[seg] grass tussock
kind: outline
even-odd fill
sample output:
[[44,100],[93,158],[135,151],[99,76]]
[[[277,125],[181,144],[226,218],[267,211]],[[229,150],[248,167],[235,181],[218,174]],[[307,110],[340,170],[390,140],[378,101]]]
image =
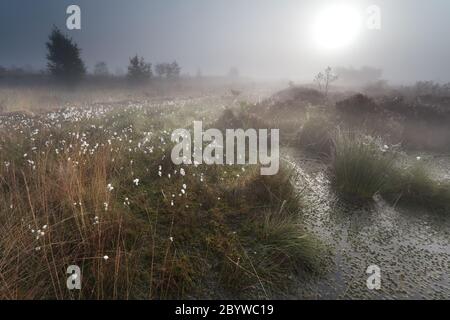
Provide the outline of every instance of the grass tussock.
[[399,203],[407,205],[418,205],[432,210],[438,212],[443,212],[448,213],[450,209],[450,184],[447,182],[440,182],[431,178],[424,166],[419,164],[403,169],[395,169],[390,177],[389,183],[387,183],[382,191],[383,196],[395,203]]
[[372,138],[350,132],[344,132],[338,131],[334,138],[334,149],[331,166],[332,181],[335,188],[338,192],[345,197],[360,201],[370,201],[376,193],[382,190],[388,181],[389,177],[389,173],[392,169],[394,162],[392,156],[380,149],[380,146]]
[[253,171],[243,180],[231,187],[230,194],[233,198],[232,202],[236,208],[246,208],[248,215],[235,215],[232,224],[238,227],[239,242],[245,252],[244,259],[239,261],[239,264],[229,265],[231,269],[226,274],[227,282],[232,284],[241,283],[238,287],[256,287],[266,294],[270,292],[286,292],[292,283],[292,276],[309,273],[318,274],[322,273],[324,252],[324,248],[317,239],[303,229],[301,222],[301,211],[304,205],[298,192],[291,183],[291,173],[287,168],[283,168],[277,176],[260,176],[257,171]]
[[433,180],[423,165],[419,164],[408,167],[401,167],[396,164],[393,152],[389,151],[387,146],[381,147],[379,142],[358,134],[338,132],[334,141],[335,149],[331,166],[332,180],[337,191],[345,198],[355,201],[369,201],[378,193],[395,204],[401,204],[421,206],[437,212],[448,212],[450,208],[450,183]]

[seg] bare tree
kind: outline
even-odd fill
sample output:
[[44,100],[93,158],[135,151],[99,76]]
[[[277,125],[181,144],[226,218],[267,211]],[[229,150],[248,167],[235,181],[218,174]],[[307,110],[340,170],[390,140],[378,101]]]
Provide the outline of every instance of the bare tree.
[[314,81],[318,86],[319,90],[325,94],[326,95],[328,95],[329,88],[332,82],[336,81],[339,77],[335,74],[334,74],[331,67],[327,67],[323,72],[319,72],[316,76],[314,80]]

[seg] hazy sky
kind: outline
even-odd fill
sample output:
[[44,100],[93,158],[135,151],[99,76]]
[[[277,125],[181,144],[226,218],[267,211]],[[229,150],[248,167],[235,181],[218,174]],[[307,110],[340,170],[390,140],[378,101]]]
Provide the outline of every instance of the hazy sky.
[[[250,76],[308,80],[318,71],[328,65],[360,67],[366,65],[383,68],[385,78],[395,83],[403,81],[410,82],[421,79],[441,81],[450,81],[450,0],[374,0],[370,1],[280,0],[73,0],[1,0],[0,5],[0,66],[30,65],[37,69],[45,66],[45,42],[53,24],[61,28],[76,41],[83,50],[82,57],[90,68],[98,61],[106,61],[113,72],[118,68],[126,69],[128,57],[137,53],[153,63],[177,60],[183,68],[183,72],[194,74],[199,67],[206,74],[225,74],[231,66],[237,66],[242,74]],[[364,20],[367,7],[372,4],[379,5],[382,15],[381,30],[375,31],[362,28],[351,45],[335,50],[326,50],[316,47],[311,27],[318,14],[332,3],[345,3],[358,11]],[[81,7],[82,31],[70,31],[65,28],[66,9],[69,4],[77,4]]]

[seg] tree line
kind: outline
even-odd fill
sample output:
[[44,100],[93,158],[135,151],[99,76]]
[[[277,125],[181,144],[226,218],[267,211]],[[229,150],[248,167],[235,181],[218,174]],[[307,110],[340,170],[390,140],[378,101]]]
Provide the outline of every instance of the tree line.
[[[47,61],[47,73],[60,83],[75,84],[84,78],[88,72],[85,64],[81,57],[81,50],[75,42],[55,26],[52,30],[46,43],[47,53],[46,57]],[[144,58],[137,55],[130,58],[127,70],[127,79],[134,83],[142,83],[150,80],[155,77],[154,72],[158,78],[174,80],[180,77],[181,68],[177,62],[156,64],[153,71],[152,64],[145,61]],[[99,78],[106,78],[112,76],[105,62],[99,62],[94,66],[93,75]],[[6,76],[10,77],[19,76],[32,73],[30,71],[15,67],[10,69],[4,68],[0,66],[0,76]]]

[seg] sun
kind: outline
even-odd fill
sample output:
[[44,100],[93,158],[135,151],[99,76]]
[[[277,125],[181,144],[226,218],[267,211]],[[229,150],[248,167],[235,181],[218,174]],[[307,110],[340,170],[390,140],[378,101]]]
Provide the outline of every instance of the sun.
[[358,11],[354,8],[350,6],[341,4],[343,5],[335,5],[324,8],[317,16],[313,24],[313,30],[312,35],[315,43],[322,49],[339,49],[347,47],[353,43],[357,37],[361,29],[361,17]]

